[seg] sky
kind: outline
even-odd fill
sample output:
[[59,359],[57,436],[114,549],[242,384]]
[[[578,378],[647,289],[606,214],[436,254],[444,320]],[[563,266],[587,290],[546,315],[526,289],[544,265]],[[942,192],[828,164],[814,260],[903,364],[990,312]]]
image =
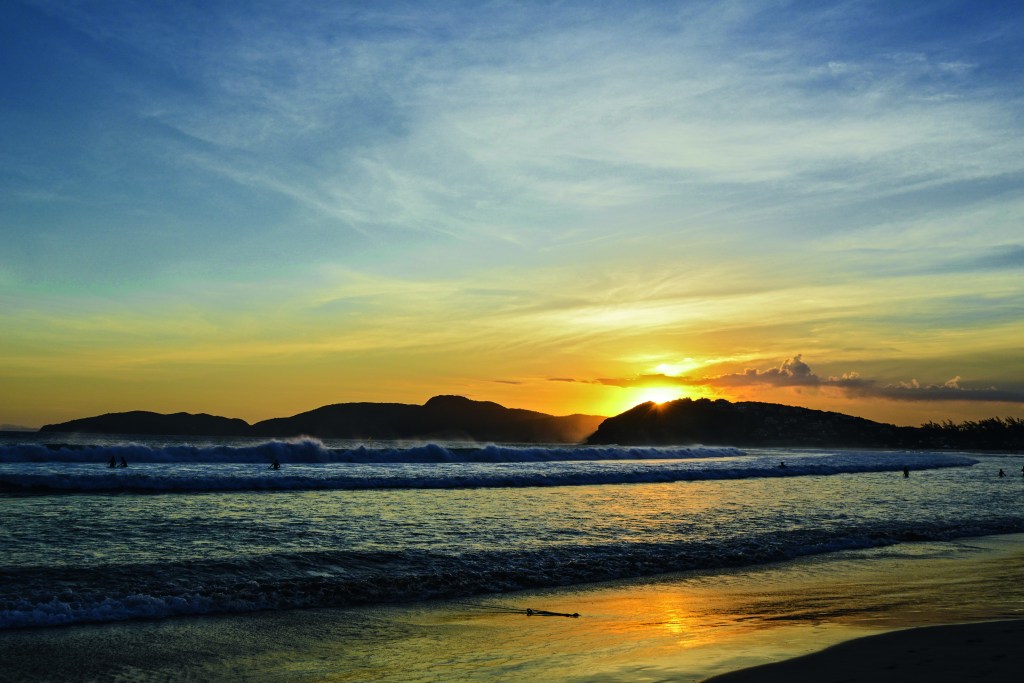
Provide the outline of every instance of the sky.
[[617,414],[642,401],[682,397],[766,401],[843,412],[899,425],[1024,415],[1024,4],[1009,2],[784,2],[305,2],[8,0],[0,5],[0,423],[31,426],[122,410],[206,412],[254,421],[348,401],[421,403],[436,394],[456,394],[556,414]]

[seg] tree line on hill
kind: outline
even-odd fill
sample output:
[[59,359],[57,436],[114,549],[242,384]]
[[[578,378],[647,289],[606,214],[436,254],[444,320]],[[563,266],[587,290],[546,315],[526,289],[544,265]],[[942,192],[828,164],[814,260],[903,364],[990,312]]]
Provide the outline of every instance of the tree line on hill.
[[993,417],[987,419],[957,423],[948,420],[940,423],[928,422],[919,428],[925,441],[947,447],[969,449],[998,450],[1020,450],[1024,444],[1024,419],[1009,417],[1003,418]]

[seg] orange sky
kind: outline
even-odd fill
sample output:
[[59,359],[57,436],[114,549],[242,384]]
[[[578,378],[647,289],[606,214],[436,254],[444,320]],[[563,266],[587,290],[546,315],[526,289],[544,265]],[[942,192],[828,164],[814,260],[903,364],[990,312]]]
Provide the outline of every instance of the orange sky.
[[0,108],[0,422],[32,426],[123,409],[206,412],[254,421],[347,401],[421,402],[442,392],[554,413],[615,414],[655,394],[762,400],[835,410],[900,424],[1024,415],[1024,238],[1021,12],[1010,4],[979,13],[969,4],[889,3],[867,12],[850,3],[754,3],[496,4],[467,10],[426,2],[403,7],[314,2],[253,8],[138,4],[93,6],[17,3],[5,20],[14,46],[1,57],[6,91]]

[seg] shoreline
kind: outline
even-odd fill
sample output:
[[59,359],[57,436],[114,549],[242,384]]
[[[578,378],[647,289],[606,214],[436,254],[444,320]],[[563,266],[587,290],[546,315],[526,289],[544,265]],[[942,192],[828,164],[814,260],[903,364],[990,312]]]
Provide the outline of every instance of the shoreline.
[[999,683],[1020,680],[1021,673],[1018,659],[1014,654],[1024,636],[1024,618],[1018,619],[965,624],[953,624],[905,629],[849,640],[811,654],[718,675],[705,679],[703,683],[755,683],[768,680],[808,683],[840,679],[846,683],[901,683],[918,680],[934,683],[957,683],[970,680],[981,680]]
[[[860,637],[915,627],[1020,617],[1024,604],[1024,533],[836,552],[770,565],[486,596],[457,601],[299,610],[0,631],[0,681],[147,679],[322,681],[546,680],[582,682],[639,681],[703,681],[720,674],[739,675],[749,667],[789,661]],[[580,613],[580,618],[526,616],[526,608],[569,614]]]

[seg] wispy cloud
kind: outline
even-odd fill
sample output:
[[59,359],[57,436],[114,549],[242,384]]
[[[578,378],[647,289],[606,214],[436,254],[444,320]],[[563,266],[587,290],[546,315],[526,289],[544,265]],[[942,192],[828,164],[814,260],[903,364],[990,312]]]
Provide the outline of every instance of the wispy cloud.
[[[12,96],[0,103],[0,352],[7,367],[106,369],[316,359],[343,376],[376,353],[408,372],[501,379],[588,377],[586,385],[540,383],[552,393],[600,391],[602,386],[693,381],[709,389],[814,388],[848,397],[995,397],[986,385],[1024,383],[1012,359],[1022,336],[1024,12],[1011,4],[979,13],[972,3],[257,3],[250,6],[216,0],[199,5],[28,0],[12,9],[11,35],[23,35],[16,60],[0,63]],[[817,376],[800,359],[736,373],[742,359],[782,359],[792,349],[813,349],[821,367],[882,367],[874,362],[880,348],[908,361],[898,377],[987,377],[953,387],[903,387],[889,374]],[[698,358],[698,367],[720,367],[722,376],[652,374],[640,358]],[[713,357],[734,359],[730,365],[701,364]]]

